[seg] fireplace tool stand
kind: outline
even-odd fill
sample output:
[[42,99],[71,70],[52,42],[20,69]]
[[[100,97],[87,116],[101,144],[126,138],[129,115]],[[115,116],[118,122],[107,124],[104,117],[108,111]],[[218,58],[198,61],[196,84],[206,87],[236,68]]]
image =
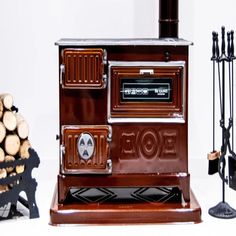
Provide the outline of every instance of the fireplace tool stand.
[[[213,37],[212,57],[211,59],[213,62],[213,151],[208,155],[209,163],[209,174],[213,174],[218,172],[220,177],[222,181],[222,201],[215,206],[209,209],[209,214],[215,217],[225,219],[236,218],[236,210],[231,207],[225,200],[225,184],[229,184],[230,188],[235,188],[234,176],[236,164],[236,155],[234,151],[234,144],[233,140],[234,132],[234,121],[233,110],[234,102],[233,67],[233,61],[235,60],[234,51],[234,31],[227,32],[227,55],[225,48],[226,48],[225,37],[225,29],[226,28],[222,27],[221,34],[222,38],[221,47],[221,56],[220,54],[218,38],[218,34],[215,32],[212,33]],[[220,126],[222,130],[222,143],[220,152],[215,151],[215,86],[215,69],[216,71],[215,64],[217,64],[218,79],[219,93],[220,115]],[[228,156],[229,177],[225,176],[226,158],[227,154]],[[228,125],[226,122],[226,105],[229,114]],[[226,80],[226,64],[228,64],[228,83]],[[229,97],[228,104],[226,102],[226,95],[230,96]],[[226,94],[226,89],[228,89],[228,94]]]

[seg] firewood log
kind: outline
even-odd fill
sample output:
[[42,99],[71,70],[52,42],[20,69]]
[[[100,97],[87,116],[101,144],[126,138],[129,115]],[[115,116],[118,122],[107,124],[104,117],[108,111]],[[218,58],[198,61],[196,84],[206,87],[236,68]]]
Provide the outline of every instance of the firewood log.
[[4,124],[0,121],[0,143],[3,141],[6,135],[6,129]]
[[9,110],[13,105],[13,99],[12,95],[8,94],[2,94],[0,95],[0,99],[2,102],[4,107]]
[[23,173],[24,171],[24,165],[19,165],[17,166],[16,167],[16,173],[19,174]]
[[[15,161],[15,158],[14,157],[10,155],[6,155],[5,158],[5,162],[11,162]],[[14,169],[13,167],[7,167],[6,169],[7,173],[11,173]]]
[[9,191],[9,189],[7,185],[0,185],[0,194],[4,192]]
[[16,155],[18,153],[20,146],[20,141],[19,137],[15,134],[10,134],[6,136],[5,141],[5,146],[4,144],[5,152],[8,153],[8,154],[13,156]]
[[2,101],[0,99],[0,118],[2,118],[3,113],[4,109]]
[[29,127],[27,122],[25,121],[21,121],[21,122],[17,124],[17,132],[20,138],[22,139],[26,139],[28,137],[29,133]]
[[7,130],[12,131],[16,129],[17,123],[15,115],[12,111],[5,111],[3,115],[3,123],[5,126]]
[[4,150],[0,147],[0,163],[4,161],[5,159],[5,154]]
[[18,136],[22,139],[26,139],[28,137],[29,133],[29,128],[28,124],[21,114],[17,113],[15,114],[16,118],[17,126],[17,130]]
[[2,168],[1,170],[0,168],[0,179],[5,178],[7,177],[7,173],[6,169]]
[[29,141],[30,140],[25,140],[23,141],[22,141],[19,151],[19,156],[23,159],[28,159],[30,156],[29,151],[29,147],[30,149],[31,145]]

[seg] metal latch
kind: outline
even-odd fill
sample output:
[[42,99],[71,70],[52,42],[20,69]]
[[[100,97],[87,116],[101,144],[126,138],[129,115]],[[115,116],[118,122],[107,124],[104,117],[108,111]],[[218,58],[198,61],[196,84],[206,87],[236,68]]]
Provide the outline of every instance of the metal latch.
[[60,145],[60,158],[59,156],[60,160],[60,165],[62,168],[63,161],[64,160],[62,160],[65,154],[65,146],[64,145]]
[[108,173],[112,173],[112,163],[111,159],[108,159],[107,161],[107,165]]
[[140,69],[140,72],[138,72],[142,75],[146,74],[151,75],[155,74],[154,73],[154,70],[152,69]]

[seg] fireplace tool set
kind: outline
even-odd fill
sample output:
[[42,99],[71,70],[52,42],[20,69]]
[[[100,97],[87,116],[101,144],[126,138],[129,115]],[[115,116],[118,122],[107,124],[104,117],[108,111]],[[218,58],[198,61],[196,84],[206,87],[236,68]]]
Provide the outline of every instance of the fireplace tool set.
[[[227,219],[236,217],[236,212],[225,200],[225,184],[228,184],[230,188],[236,190],[236,155],[234,151],[234,61],[236,58],[234,54],[234,31],[227,32],[227,39],[225,33],[225,28],[222,26],[221,33],[221,51],[220,53],[219,44],[218,33],[214,32],[212,34],[212,57],[211,59],[213,63],[213,136],[213,151],[208,154],[209,166],[208,174],[212,175],[218,172],[222,182],[222,201],[215,206],[209,209],[209,214],[215,217],[220,218]],[[215,109],[216,105],[216,97],[217,83],[218,85],[219,93],[220,119],[220,126],[222,134],[222,142],[220,151],[216,151],[215,146],[215,121],[216,113]],[[226,156],[228,156],[228,160],[229,176],[227,177],[225,173],[226,163]],[[228,120],[225,116],[229,116]],[[226,45],[226,40],[227,40],[227,48]]]

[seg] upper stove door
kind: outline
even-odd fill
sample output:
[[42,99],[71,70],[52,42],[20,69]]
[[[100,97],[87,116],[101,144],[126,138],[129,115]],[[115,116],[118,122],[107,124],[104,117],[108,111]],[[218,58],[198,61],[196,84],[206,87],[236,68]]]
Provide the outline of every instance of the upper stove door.
[[108,117],[110,123],[131,122],[162,122],[185,123],[185,83],[185,64],[182,60],[177,62],[109,62],[109,78],[108,101]]
[[106,87],[106,79],[104,75],[104,65],[106,62],[106,51],[100,48],[76,48],[72,49],[69,48],[62,50],[62,63],[60,66],[60,83],[62,84],[62,88],[67,89],[102,89]]

